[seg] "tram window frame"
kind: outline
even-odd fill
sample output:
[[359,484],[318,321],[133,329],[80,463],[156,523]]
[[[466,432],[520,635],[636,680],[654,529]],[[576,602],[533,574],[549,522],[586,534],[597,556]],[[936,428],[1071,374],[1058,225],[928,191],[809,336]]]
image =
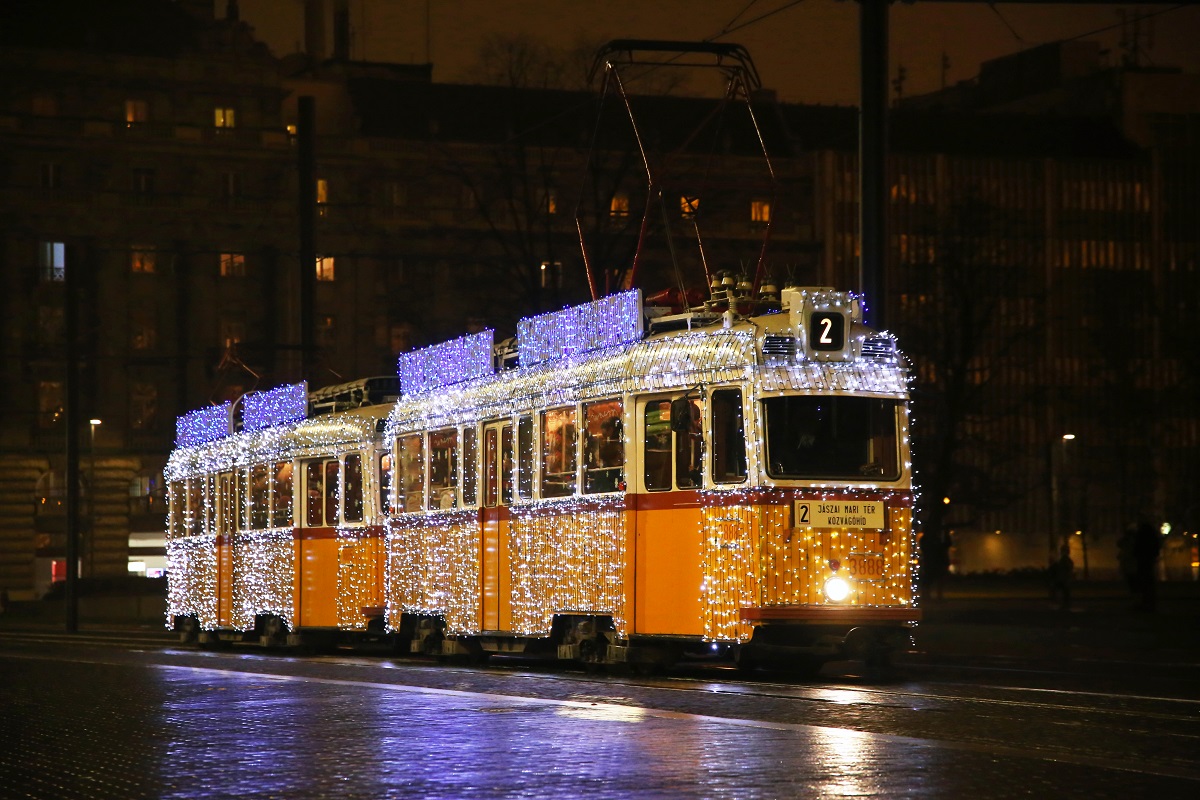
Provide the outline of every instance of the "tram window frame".
[[[782,395],[761,399],[767,476],[777,480],[828,480],[897,481],[904,475],[903,461],[900,456],[902,437],[900,418],[901,401],[892,398],[846,395]],[[792,454],[784,447],[782,456],[777,450],[782,442],[796,439]],[[809,458],[800,454],[809,450]]]
[[428,432],[429,454],[427,505],[427,510],[448,510],[458,507],[458,452],[460,437],[459,428],[446,428]]
[[626,446],[623,433],[623,418],[624,406],[621,398],[610,398],[586,403],[583,407],[583,431],[585,439],[583,464],[584,476],[584,493],[588,494],[614,492],[623,490]]
[[235,513],[237,521],[236,530],[249,530],[249,510],[248,506],[249,490],[249,469],[241,468],[234,471],[237,498],[239,502],[235,509]]
[[[642,407],[641,422],[643,438],[643,481],[646,491],[651,492],[671,491],[672,487],[673,443],[671,424],[671,397],[647,398]],[[658,415],[651,421],[651,413]]]
[[270,518],[270,488],[268,482],[268,473],[267,464],[263,463],[253,465],[248,468],[250,493],[247,512],[249,520],[248,528],[252,530],[263,530],[267,528]]
[[270,524],[271,528],[284,528],[293,526],[294,510],[294,488],[295,468],[292,461],[277,461],[272,466],[270,477],[270,497],[271,501]]
[[[745,429],[745,414],[742,388],[720,388],[712,391],[709,396],[710,429],[711,435],[711,474],[713,483],[722,484],[744,483],[748,477],[747,455]],[[728,417],[723,415],[730,411],[734,412]]]
[[186,480],[184,481],[173,481],[169,484],[168,499],[168,517],[169,521],[168,528],[170,538],[177,539],[184,537],[186,529],[184,522],[184,516],[186,512]]
[[535,443],[533,419],[532,415],[522,415],[517,419],[516,444],[516,497],[521,500],[532,500],[534,496],[535,456]]
[[[695,399],[685,395],[674,399],[671,405],[671,428],[674,435],[674,450],[675,484],[678,489],[697,489],[702,487],[705,443],[703,422],[704,418],[703,398]],[[676,414],[676,408],[691,407],[686,421],[680,422]]]
[[324,459],[325,484],[324,489],[324,527],[337,527],[340,521],[338,503],[341,492],[341,467],[340,460],[336,458]]
[[305,508],[304,513],[304,527],[315,528],[324,526],[324,505],[325,491],[324,484],[325,472],[324,459],[317,459],[304,460],[303,465]]
[[379,515],[386,517],[392,516],[393,508],[391,494],[394,460],[393,453],[385,452],[380,454],[377,460],[378,468],[378,489]]
[[477,427],[473,425],[463,427],[461,437],[462,449],[461,464],[462,468],[461,481],[461,488],[462,506],[468,508],[475,507],[478,502],[478,489],[479,439]]
[[340,515],[344,523],[349,524],[363,523],[365,519],[365,505],[363,473],[363,457],[361,452],[352,452],[344,455],[341,460],[342,464],[342,490],[340,494]]
[[217,475],[211,473],[203,477],[204,482],[205,530],[206,535],[217,536],[217,505],[216,501]]
[[539,416],[542,435],[542,442],[540,464],[541,497],[549,499],[574,496],[578,485],[578,409],[573,405],[543,410]]
[[515,495],[514,486],[516,481],[515,472],[516,468],[515,447],[515,433],[513,424],[505,424],[501,429],[500,453],[501,473],[500,477],[501,495],[501,505],[506,506],[512,505]]
[[424,435],[420,433],[413,433],[398,437],[393,451],[397,454],[396,463],[396,490],[395,513],[406,513],[419,511],[424,508],[425,484],[425,458]]

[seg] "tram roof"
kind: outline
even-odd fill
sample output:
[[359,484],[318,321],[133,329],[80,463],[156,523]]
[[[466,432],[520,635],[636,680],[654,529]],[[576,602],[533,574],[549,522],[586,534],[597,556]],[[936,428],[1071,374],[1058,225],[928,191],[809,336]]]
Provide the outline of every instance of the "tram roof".
[[907,376],[895,358],[862,358],[841,362],[807,362],[796,364],[765,364],[758,356],[758,336],[763,328],[752,319],[727,328],[715,327],[653,334],[639,342],[587,353],[573,359],[509,370],[416,396],[401,397],[393,409],[388,422],[389,434],[434,428],[624,394],[676,390],[702,384],[754,381],[762,392],[788,391],[855,394],[902,398],[908,397]]

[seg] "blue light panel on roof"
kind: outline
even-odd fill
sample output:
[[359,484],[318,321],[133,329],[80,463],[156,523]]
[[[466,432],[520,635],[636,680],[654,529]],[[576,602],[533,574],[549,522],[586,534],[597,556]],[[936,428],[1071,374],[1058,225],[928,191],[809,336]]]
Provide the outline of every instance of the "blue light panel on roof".
[[518,343],[520,366],[529,367],[551,361],[570,358],[588,352],[641,340],[643,333],[642,300],[640,290],[636,289],[607,297],[597,301],[521,320],[518,324]]
[[402,395],[408,396],[455,384],[494,373],[493,355],[494,331],[489,329],[482,332],[465,336],[400,355],[398,362],[398,373],[400,378]]
[[176,429],[176,445],[181,447],[199,445],[218,440],[229,434],[230,402],[195,410],[177,418]]
[[285,385],[269,391],[247,394],[243,401],[243,430],[249,431],[262,430],[299,421],[307,418],[308,404],[307,384],[303,382],[298,384]]

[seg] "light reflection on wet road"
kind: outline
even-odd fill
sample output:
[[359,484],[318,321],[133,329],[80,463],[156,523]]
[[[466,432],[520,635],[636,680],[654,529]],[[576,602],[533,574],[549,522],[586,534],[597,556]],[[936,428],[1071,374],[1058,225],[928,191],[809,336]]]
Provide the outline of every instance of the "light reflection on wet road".
[[465,670],[355,659],[293,659],[226,654],[91,650],[1,642],[0,652],[0,796],[43,798],[109,797],[452,798],[567,797],[611,798],[938,797],[1017,797],[1083,794],[1090,797],[1195,796],[1200,780],[1193,744],[1200,726],[1195,703],[1100,701],[1073,710],[1063,698],[1028,703],[1017,694],[970,698],[902,687],[880,689],[666,680],[640,683],[631,679]]

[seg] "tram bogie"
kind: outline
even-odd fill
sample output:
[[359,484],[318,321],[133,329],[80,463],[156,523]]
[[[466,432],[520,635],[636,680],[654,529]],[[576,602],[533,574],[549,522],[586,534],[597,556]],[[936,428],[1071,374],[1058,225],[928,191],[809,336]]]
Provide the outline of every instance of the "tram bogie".
[[472,658],[516,653],[588,665],[655,665],[721,656],[744,666],[854,658],[879,663],[919,619],[913,592],[912,478],[908,451],[907,378],[892,340],[863,328],[855,296],[821,289],[785,291],[783,312],[750,318],[711,314],[710,327],[650,327],[637,291],[521,322],[513,367],[498,370],[491,333],[478,334],[401,357],[401,397],[346,386],[305,397],[303,385],[247,397],[243,409],[207,410],[180,419],[180,445],[169,462],[169,623],[190,640],[249,638],[270,645],[390,640],[398,652]]

